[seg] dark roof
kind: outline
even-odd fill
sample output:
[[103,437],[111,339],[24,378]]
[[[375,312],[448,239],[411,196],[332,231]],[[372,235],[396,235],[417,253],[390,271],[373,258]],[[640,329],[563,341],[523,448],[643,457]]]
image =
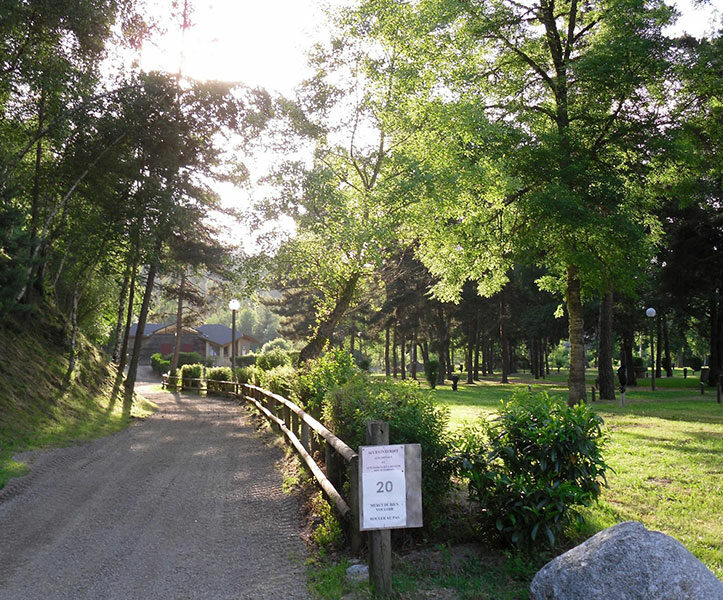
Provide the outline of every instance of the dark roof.
[[[156,324],[150,323],[146,323],[144,330],[144,337],[151,335],[156,332],[156,331],[174,323],[173,320],[172,322]],[[139,324],[135,323],[130,326],[129,335],[131,337],[135,337],[138,325]]]
[[[229,344],[232,339],[232,329],[224,325],[216,324],[204,324],[195,328],[200,331],[202,337],[216,344],[221,345]],[[244,338],[256,343],[258,343],[258,341],[251,337],[238,331],[236,333],[236,339]]]
[[[232,328],[219,324],[204,324],[193,328],[200,332],[200,337],[218,345],[222,346],[230,343],[232,336]],[[147,323],[144,330],[144,337],[150,336],[157,331],[175,323],[175,320],[168,323],[156,324]],[[237,331],[236,335],[236,339],[246,339],[254,343],[259,343],[257,339]],[[134,337],[137,329],[137,324],[132,324],[129,335]]]

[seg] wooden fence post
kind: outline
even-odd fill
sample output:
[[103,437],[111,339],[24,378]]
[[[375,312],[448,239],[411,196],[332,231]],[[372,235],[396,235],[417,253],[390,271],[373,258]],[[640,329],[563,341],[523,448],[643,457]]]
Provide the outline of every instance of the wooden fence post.
[[301,421],[301,443],[305,450],[311,454],[310,441],[310,427],[305,421]]
[[291,417],[291,429],[295,436],[299,437],[299,417],[297,413],[296,412],[292,412]]
[[[369,531],[369,553],[370,581],[374,595],[383,597],[391,595],[392,591],[391,574],[391,533],[390,529]],[[382,421],[371,421],[366,424],[366,445],[389,445],[389,424]]]
[[354,555],[359,555],[362,544],[362,538],[360,530],[359,497],[359,458],[358,455],[352,458],[348,464],[347,470],[350,484],[349,488],[350,521],[350,526],[349,530],[351,550]]
[[[291,430],[291,410],[289,406],[285,404],[283,406],[284,423],[287,429]],[[287,440],[288,442],[288,437]]]
[[325,454],[326,476],[332,484],[337,490],[341,490],[341,480],[338,457],[335,450],[331,444],[328,441],[324,443],[325,449]]

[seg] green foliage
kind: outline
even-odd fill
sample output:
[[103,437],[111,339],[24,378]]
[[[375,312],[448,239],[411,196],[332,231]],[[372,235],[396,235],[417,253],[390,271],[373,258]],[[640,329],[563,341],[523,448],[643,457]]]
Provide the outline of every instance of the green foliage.
[[255,365],[257,360],[257,354],[252,353],[248,353],[248,354],[236,357],[236,366],[241,367],[249,367]]
[[424,372],[426,381],[427,381],[432,389],[435,389],[437,381],[438,376],[440,371],[440,364],[438,360],[434,359],[429,359],[424,366]]
[[[184,382],[190,380],[200,379],[204,377],[205,365],[198,363],[196,364],[185,364],[179,369],[181,378]],[[184,387],[198,387],[198,382],[194,381],[184,385]]]
[[259,355],[256,360],[256,364],[261,370],[265,371],[273,369],[280,366],[291,366],[291,359],[287,352],[277,348]]
[[151,367],[154,372],[160,375],[167,373],[170,369],[170,361],[166,359],[159,353],[154,353],[150,358]]
[[232,372],[230,367],[215,367],[206,370],[207,388],[209,392],[223,391],[223,388],[221,384],[214,382],[228,381],[232,381]]
[[484,531],[514,546],[525,547],[546,543],[552,546],[560,530],[568,520],[570,507],[577,505],[588,506],[599,496],[607,467],[601,455],[606,437],[602,429],[602,419],[583,403],[570,408],[563,400],[551,397],[545,392],[535,394],[517,391],[511,400],[500,403],[499,416],[492,420],[483,420],[475,427],[462,428],[456,439],[458,472],[468,483],[471,498],[480,504],[479,518]]
[[23,218],[21,213],[16,210],[4,208],[0,213],[0,315],[11,311],[20,308],[15,299],[25,283],[26,271],[29,260],[29,234],[22,226]]
[[262,354],[269,352],[272,350],[277,349],[281,350],[287,353],[293,349],[292,343],[283,338],[276,338],[272,340],[267,342],[262,346],[261,351]]
[[328,391],[347,382],[359,372],[352,356],[347,351],[336,349],[328,352],[316,360],[308,361],[300,371],[298,378],[298,390],[299,398],[305,410],[315,415],[320,415],[324,398]]
[[390,444],[419,443],[422,448],[422,492],[425,525],[433,528],[440,523],[443,515],[440,509],[451,485],[452,464],[448,459],[450,445],[446,432],[449,415],[448,409],[435,407],[428,393],[421,390],[415,381],[396,382],[374,379],[363,373],[359,373],[344,384],[329,391],[324,399],[323,414],[324,422],[337,435],[354,449],[364,444],[367,421],[382,420],[390,424]]
[[296,371],[289,365],[280,365],[269,370],[261,371],[259,373],[260,386],[272,392],[280,395],[292,401],[296,401]]
[[260,377],[261,371],[254,365],[244,367],[239,367],[234,370],[236,376],[236,380],[241,383],[255,385],[260,385]]
[[324,498],[320,490],[312,499],[313,510],[319,519],[319,523],[312,533],[311,537],[320,549],[329,550],[340,547],[344,538],[343,531],[339,522],[335,516],[330,505]]
[[204,363],[204,359],[199,352],[179,352],[178,367],[180,368],[186,365],[195,365]]

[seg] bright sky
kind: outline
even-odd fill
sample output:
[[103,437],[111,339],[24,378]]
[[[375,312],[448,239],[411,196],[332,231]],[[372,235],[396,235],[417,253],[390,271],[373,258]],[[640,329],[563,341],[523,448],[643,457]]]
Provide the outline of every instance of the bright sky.
[[[192,9],[190,26],[185,35],[183,70],[185,75],[195,79],[216,79],[239,82],[252,87],[259,86],[292,97],[296,86],[307,77],[306,54],[314,42],[325,38],[325,17],[322,11],[322,0],[187,0]],[[712,33],[721,23],[723,0],[706,0],[702,3],[691,0],[672,0],[682,16],[670,34],[685,32],[698,37]],[[177,73],[181,59],[180,14],[163,36],[156,39],[154,44],[146,44],[141,55],[141,67],[145,70],[162,70]],[[216,187],[224,203],[238,209],[248,207],[253,197],[265,192],[253,182],[267,167],[274,157],[266,156],[248,164],[252,172],[251,188],[244,190],[227,185]],[[167,23],[173,0],[148,0],[151,15]],[[254,248],[249,232],[235,225],[235,232],[230,235],[230,241],[241,244],[251,252]],[[181,13],[184,0],[176,0],[175,13]],[[331,5],[349,4],[350,0],[328,0]]]
[[[291,95],[295,86],[303,79],[306,72],[306,54],[315,39],[319,39],[323,18],[318,0],[187,0],[191,7],[191,27],[186,31],[183,70],[184,74],[194,79],[215,79],[241,82],[250,86],[262,86],[269,90]],[[146,70],[161,68],[173,72],[177,72],[180,59],[180,16],[177,24],[152,46],[148,45],[143,50],[141,65]],[[154,5],[162,16],[164,7],[171,5],[171,0],[161,2],[155,0]],[[183,0],[178,0],[179,12],[183,9]]]

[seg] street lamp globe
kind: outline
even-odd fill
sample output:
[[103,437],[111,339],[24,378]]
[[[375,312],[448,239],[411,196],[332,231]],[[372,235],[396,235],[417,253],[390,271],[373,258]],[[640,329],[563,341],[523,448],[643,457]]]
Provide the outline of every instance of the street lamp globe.
[[234,298],[229,301],[228,306],[230,310],[235,311],[239,309],[240,308],[240,304],[239,300]]
[[652,307],[651,307],[646,310],[646,316],[652,318],[656,316],[656,310]]

